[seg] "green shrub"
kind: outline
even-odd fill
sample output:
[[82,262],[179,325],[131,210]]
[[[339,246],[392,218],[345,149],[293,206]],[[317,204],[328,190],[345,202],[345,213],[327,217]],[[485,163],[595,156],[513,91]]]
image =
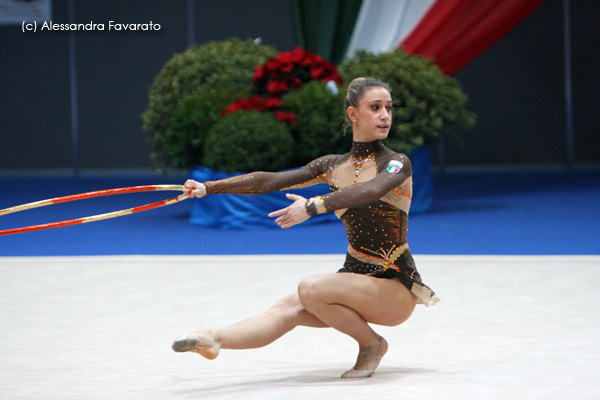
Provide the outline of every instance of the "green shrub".
[[298,123],[290,128],[296,144],[293,164],[298,165],[303,165],[318,157],[327,154],[347,152],[350,148],[352,140],[352,134],[344,134],[343,130],[344,114],[344,98],[340,95],[333,94],[324,84],[316,81],[312,81],[283,96],[282,101],[284,110],[295,114]]
[[294,142],[286,123],[277,120],[272,113],[265,113],[244,110],[229,114],[213,126],[208,133],[204,147],[203,160],[203,165],[209,168],[224,170],[228,172],[271,171],[288,168],[293,152]]
[[148,132],[152,158],[159,167],[181,165],[183,162],[166,158],[166,135],[173,118],[174,113],[183,101],[191,95],[212,89],[221,90],[228,89],[245,95],[250,93],[253,87],[252,78],[255,67],[264,64],[269,57],[277,54],[275,48],[255,43],[251,40],[242,41],[238,39],[224,41],[217,41],[191,47],[181,54],[176,54],[165,64],[149,89],[149,105],[142,115],[144,129]]
[[462,92],[460,84],[454,78],[444,75],[431,59],[427,59],[406,53],[401,49],[396,49],[390,52],[375,54],[364,51],[357,51],[354,57],[344,62],[339,69],[346,83],[350,83],[352,79],[363,76],[378,78],[390,85],[394,102],[392,127],[387,142],[390,147],[398,151],[408,152],[413,148],[436,143],[443,134],[458,129],[467,129],[474,125],[475,115],[466,110],[467,95]]
[[224,116],[220,113],[231,103],[233,97],[237,96],[234,91],[228,90],[219,91],[213,90],[207,90],[190,96],[184,100],[174,112],[171,123],[166,133],[165,150],[172,167],[184,169],[194,165],[200,165],[202,161],[202,155],[204,143],[207,133],[214,124]]

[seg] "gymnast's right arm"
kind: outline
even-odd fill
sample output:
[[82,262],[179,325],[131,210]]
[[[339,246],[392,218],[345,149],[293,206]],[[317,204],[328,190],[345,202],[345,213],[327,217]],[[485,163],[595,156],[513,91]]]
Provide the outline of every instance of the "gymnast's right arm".
[[202,183],[197,182],[193,180],[187,180],[184,185],[185,187],[184,193],[190,197],[203,197],[204,195],[228,193],[233,194],[258,195],[286,189],[297,185],[301,185],[317,178],[326,172],[329,166],[334,160],[336,156],[325,156],[315,160],[303,167],[295,170],[279,172],[264,172],[260,171],[228,178],[216,181],[209,181]]

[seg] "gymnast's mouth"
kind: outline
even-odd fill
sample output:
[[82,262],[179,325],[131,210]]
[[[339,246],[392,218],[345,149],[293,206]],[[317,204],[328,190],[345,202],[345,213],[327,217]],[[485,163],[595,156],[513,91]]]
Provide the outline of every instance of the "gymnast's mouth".
[[378,125],[377,127],[381,129],[385,129],[389,128],[389,125],[385,124],[383,125]]

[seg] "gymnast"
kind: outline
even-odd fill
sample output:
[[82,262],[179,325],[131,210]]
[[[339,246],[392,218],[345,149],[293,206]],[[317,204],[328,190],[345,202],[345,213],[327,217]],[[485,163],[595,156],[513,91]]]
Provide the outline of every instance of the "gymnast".
[[184,193],[191,197],[226,193],[254,195],[324,183],[329,184],[332,192],[309,199],[289,193],[285,196],[292,202],[289,206],[269,214],[281,228],[289,228],[306,220],[316,214],[332,212],[344,223],[349,243],[343,267],[335,273],[307,277],[299,283],[297,292],[282,299],[266,312],[225,328],[199,330],[188,333],[175,340],[172,347],[175,352],[195,352],[211,360],[217,357],[220,349],[250,349],[268,345],[297,326],[330,327],[350,336],[358,343],[359,351],[355,365],[343,374],[341,378],[359,378],[372,376],[388,348],[387,341],[368,325],[396,326],[407,320],[418,303],[431,306],[439,300],[432,290],[422,282],[407,243],[407,222],[412,193],[412,172],[410,160],[404,155],[391,150],[380,142],[388,136],[392,120],[392,102],[390,86],[374,78],[357,78],[350,83],[345,101],[346,125],[352,128],[353,142],[350,152],[342,155],[328,155],[317,159],[297,170],[273,173],[255,172],[221,180],[201,183],[189,179],[185,183]]

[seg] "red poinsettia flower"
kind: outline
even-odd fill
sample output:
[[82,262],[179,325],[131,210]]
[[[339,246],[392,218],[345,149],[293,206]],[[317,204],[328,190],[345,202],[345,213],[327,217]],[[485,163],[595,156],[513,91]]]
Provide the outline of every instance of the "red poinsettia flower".
[[254,110],[260,112],[273,111],[275,117],[279,120],[294,125],[298,124],[293,113],[282,112],[280,109],[283,105],[280,99],[276,97],[271,97],[264,99],[257,95],[247,98],[239,98],[234,100],[234,103],[221,112],[223,115],[227,115],[233,112],[243,110]]
[[243,109],[241,105],[239,103],[235,102],[234,102],[224,110],[220,113],[224,116],[236,111],[239,111]]
[[258,66],[260,67],[256,67],[253,76],[253,82],[255,82],[262,79],[265,75],[265,67],[263,66]]
[[292,52],[282,52],[284,53],[279,53],[279,57],[278,58],[280,62],[280,64],[278,70],[282,72],[284,74],[291,74],[294,69],[295,65]]
[[256,110],[262,112],[267,111],[267,106],[266,108],[265,100],[261,97],[256,95],[247,99],[248,105],[248,109]]
[[297,88],[301,86],[303,82],[300,79],[293,76],[288,76],[286,80],[287,85],[292,88]]
[[283,105],[282,101],[279,98],[275,97],[269,97],[266,101],[265,103],[267,108],[270,109],[277,109],[282,107]]
[[281,61],[276,57],[270,57],[265,65],[266,71],[267,72],[271,72],[275,71],[279,69],[281,65]]
[[301,63],[302,66],[309,66],[313,64],[318,64],[324,62],[328,62],[318,55],[313,53],[308,53],[304,59]]
[[280,95],[284,93],[288,90],[288,86],[285,82],[277,80],[272,80],[267,83],[267,88],[268,92],[274,95]]
[[266,101],[259,96],[253,96],[249,98],[241,98],[235,99],[233,104],[232,104],[224,110],[222,112],[223,116],[233,112],[241,110],[256,110],[262,112],[267,111]]
[[280,121],[288,123],[292,125],[297,125],[297,121],[295,117],[295,114],[281,111],[279,110],[275,110],[274,113],[275,117]]
[[310,66],[310,74],[312,78],[316,80],[320,80],[323,76],[326,71],[325,66],[321,64],[314,64]]
[[292,62],[300,65],[302,61],[306,58],[309,53],[297,45],[294,50],[291,53]]
[[291,62],[282,62],[280,69],[281,72],[285,74],[290,74],[293,72],[295,65]]

